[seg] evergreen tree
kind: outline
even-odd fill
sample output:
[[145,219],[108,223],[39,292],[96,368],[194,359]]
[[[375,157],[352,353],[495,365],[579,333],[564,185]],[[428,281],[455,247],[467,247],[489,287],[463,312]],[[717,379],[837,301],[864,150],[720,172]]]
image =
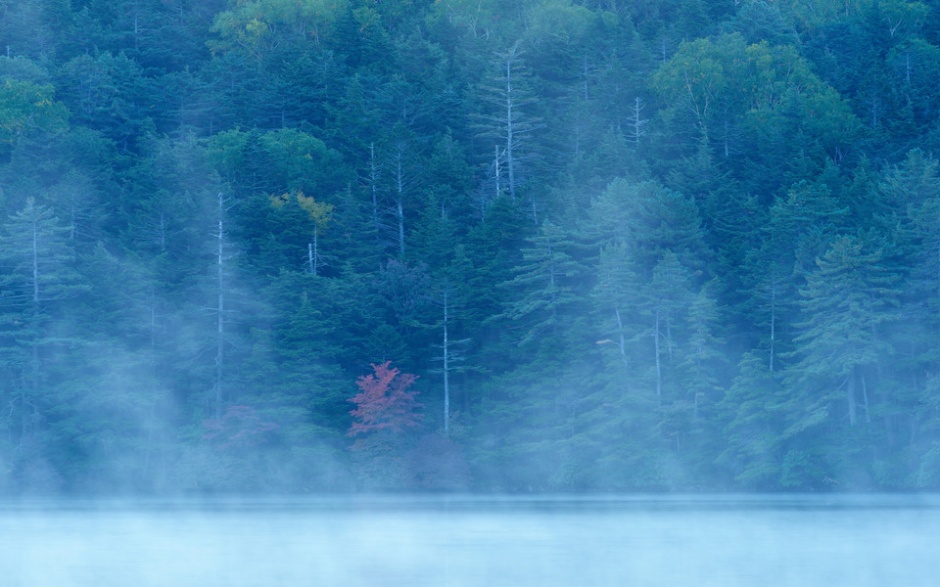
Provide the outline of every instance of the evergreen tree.
[[25,206],[5,223],[5,234],[2,238],[5,270],[2,275],[3,345],[11,371],[6,390],[20,424],[18,435],[25,442],[56,400],[49,393],[48,369],[58,353],[63,352],[61,335],[56,329],[56,320],[64,317],[62,303],[76,295],[83,286],[74,268],[74,254],[66,238],[69,228],[61,223],[50,208],[36,203],[33,198],[27,198]]
[[571,253],[572,245],[568,236],[562,228],[548,221],[540,227],[539,233],[526,239],[528,246],[522,249],[522,264],[513,269],[514,278],[503,285],[512,291],[505,315],[514,324],[513,329],[519,331],[518,339],[520,347],[533,344],[540,349],[539,354],[549,357],[568,350],[569,329],[581,305],[578,285],[583,283],[584,270]]
[[717,406],[718,420],[722,425],[724,441],[715,461],[718,465],[728,471],[733,480],[747,488],[763,489],[777,489],[781,482],[781,469],[785,440],[787,395],[781,383],[779,374],[770,371],[764,358],[751,352],[744,354],[738,366],[738,374]]
[[[849,426],[871,422],[873,398],[878,382],[875,366],[892,351],[880,332],[896,319],[897,292],[893,289],[898,277],[881,264],[881,251],[867,251],[864,238],[844,236],[835,240],[824,255],[818,260],[816,269],[807,275],[807,284],[801,291],[801,308],[806,320],[798,324],[799,361],[795,363],[789,378],[800,404],[797,418],[821,423],[831,415],[847,413]],[[845,409],[837,408],[840,396],[844,401]]]

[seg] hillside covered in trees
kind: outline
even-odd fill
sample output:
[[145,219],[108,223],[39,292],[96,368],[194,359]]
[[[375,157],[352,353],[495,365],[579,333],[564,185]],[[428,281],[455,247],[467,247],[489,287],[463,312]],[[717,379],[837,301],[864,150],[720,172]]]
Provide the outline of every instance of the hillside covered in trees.
[[292,492],[376,490],[575,491],[807,491],[940,489],[940,11],[934,3],[900,0],[0,0],[0,492]]

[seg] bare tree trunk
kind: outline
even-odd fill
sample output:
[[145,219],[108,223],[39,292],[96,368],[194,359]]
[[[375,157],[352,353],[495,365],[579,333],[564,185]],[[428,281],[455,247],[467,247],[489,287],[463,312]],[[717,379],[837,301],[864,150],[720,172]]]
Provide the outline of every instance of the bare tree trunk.
[[500,151],[498,143],[495,147],[495,156],[494,160],[495,178],[495,197],[498,198],[502,192],[501,179],[501,156]]
[[308,243],[308,269],[311,274],[318,275],[319,263],[318,240],[318,227],[314,223],[313,238],[312,242]]
[[619,348],[621,360],[626,368],[628,363],[625,346],[625,338],[621,314],[619,308],[615,308],[614,310],[618,328],[619,344]]
[[655,314],[655,321],[653,334],[654,340],[655,361],[656,373],[656,394],[659,407],[662,407],[662,375],[660,351],[660,312],[658,307]]
[[515,55],[515,47],[506,59],[506,147],[505,151],[506,155],[509,190],[511,201],[515,204],[515,172],[513,151],[514,143],[514,126],[512,78],[512,61]]
[[[937,244],[937,254],[936,277],[936,283],[937,291],[936,289],[937,302],[940,303],[940,239],[938,239]],[[940,229],[940,218],[938,218],[938,229]],[[938,321],[938,325],[940,325],[940,321]]]
[[215,386],[214,409],[216,418],[220,418],[224,395],[223,390],[223,381],[225,352],[224,341],[225,323],[224,319],[225,305],[225,291],[224,272],[225,266],[224,243],[224,196],[219,192],[218,201],[217,264],[217,286],[218,290],[217,313],[217,352],[215,360],[216,371],[215,380]]
[[404,257],[405,251],[405,224],[403,204],[405,195],[405,182],[403,166],[403,153],[399,147],[396,156],[396,206],[395,210],[398,227],[398,247],[400,256]]
[[140,28],[138,8],[138,2],[135,1],[134,4],[133,28],[134,34],[134,43],[135,51],[139,51],[139,47],[141,28]]
[[443,296],[443,307],[444,311],[443,320],[443,368],[444,390],[444,431],[445,435],[449,435],[449,422],[450,400],[449,377],[450,360],[449,351],[449,333],[448,329],[449,325],[449,314],[448,293],[445,288]]
[[40,304],[39,271],[39,228],[37,220],[34,213],[32,228],[32,254],[31,259],[32,281],[32,311],[35,316],[38,316]]
[[371,216],[374,230],[379,230],[378,207],[378,190],[379,170],[376,161],[374,143],[370,143],[370,162],[369,179],[371,194]]
[[666,342],[667,352],[669,359],[671,365],[674,359],[673,352],[673,340],[671,336],[671,321],[668,313],[665,318],[666,334]]
[[871,420],[869,398],[867,387],[867,383],[864,374],[860,374],[860,379],[862,395],[864,416],[865,416],[865,421],[867,424],[871,424]]
[[723,128],[724,132],[723,141],[723,154],[725,159],[729,158],[730,154],[729,132],[729,123],[727,117],[723,122]]
[[[39,337],[38,332],[34,332],[32,339],[31,358],[31,374],[29,384],[23,386],[21,430],[24,439],[30,431],[30,418],[29,413],[32,399],[38,395],[40,372]],[[38,330],[40,319],[39,254],[39,243],[40,237],[37,211],[32,208],[32,224],[31,228],[32,242],[31,267],[32,275],[32,305],[30,315],[33,323],[32,328]]]
[[770,373],[774,372],[776,332],[776,297],[777,291],[776,276],[772,276],[771,293],[771,308],[770,331],[770,346],[769,369]]
[[849,420],[850,426],[855,426],[857,419],[856,396],[856,386],[855,367],[852,367],[849,373],[846,387],[847,389],[847,397]]
[[649,121],[642,118],[642,113],[644,106],[641,97],[635,97],[633,111],[627,121],[629,124],[628,137],[634,145],[638,145],[642,137],[646,135],[645,127]]
[[911,64],[910,53],[908,50],[905,54],[905,83],[909,88],[911,84],[911,69],[912,71]]
[[[151,401],[149,407],[149,416],[146,425],[146,437],[144,451],[144,472],[150,474],[152,465],[152,456],[154,451],[155,435],[155,427],[158,399],[156,391],[152,391]],[[151,292],[149,329],[150,335],[150,345],[148,361],[149,375],[154,382],[157,377],[156,366],[156,344],[157,336],[156,332],[157,320],[156,301],[153,290]]]

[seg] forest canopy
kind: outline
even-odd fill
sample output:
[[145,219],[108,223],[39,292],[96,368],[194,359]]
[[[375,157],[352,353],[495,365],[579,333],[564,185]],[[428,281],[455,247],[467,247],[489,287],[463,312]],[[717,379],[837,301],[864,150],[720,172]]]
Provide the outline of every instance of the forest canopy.
[[548,491],[819,491],[940,489],[940,8],[931,3],[900,0],[777,2],[766,0],[400,0],[21,0],[0,7],[0,492],[300,492],[374,490]]

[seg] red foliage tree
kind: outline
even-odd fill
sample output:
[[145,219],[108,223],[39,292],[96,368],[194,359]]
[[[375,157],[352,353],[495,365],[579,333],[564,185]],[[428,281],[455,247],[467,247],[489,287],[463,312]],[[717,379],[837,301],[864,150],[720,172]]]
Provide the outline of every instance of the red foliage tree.
[[417,380],[417,375],[401,373],[399,369],[390,366],[391,360],[381,364],[371,364],[374,374],[360,376],[356,383],[361,392],[348,400],[358,406],[349,412],[355,419],[347,433],[348,437],[383,430],[400,432],[407,428],[417,426],[423,416],[416,411],[424,405],[415,400],[417,392],[407,390]]

